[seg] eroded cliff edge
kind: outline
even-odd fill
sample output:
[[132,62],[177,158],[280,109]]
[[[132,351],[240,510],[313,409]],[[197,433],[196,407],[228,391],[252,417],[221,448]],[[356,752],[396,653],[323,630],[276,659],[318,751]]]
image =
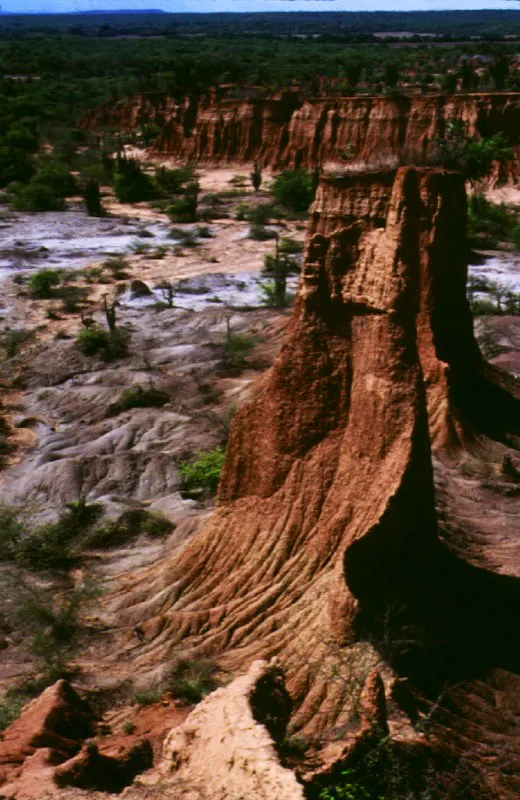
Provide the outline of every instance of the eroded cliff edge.
[[433,471],[457,480],[457,465],[471,451],[496,464],[518,444],[519,407],[514,383],[487,369],[475,343],[464,293],[466,270],[464,183],[459,175],[440,170],[402,168],[397,171],[323,178],[313,207],[304,268],[285,341],[272,369],[260,380],[254,398],[239,411],[232,428],[217,509],[211,520],[159,576],[141,575],[138,603],[132,603],[130,586],[117,601],[125,625],[140,622],[146,641],[138,663],[144,670],[175,654],[212,654],[231,670],[244,670],[256,657],[279,657],[294,704],[291,728],[321,743],[320,765],[310,772],[318,774],[349,754],[368,724],[361,699],[367,686],[378,686],[374,715],[401,746],[424,749],[425,743],[416,726],[426,712],[431,731],[428,747],[448,776],[463,763],[462,782],[475,784],[468,797],[514,797],[518,792],[518,660],[518,642],[514,632],[514,609],[519,597],[518,568],[514,539],[519,510],[504,505],[502,536],[469,537],[462,523],[458,535],[446,537],[438,513]]
[[[140,95],[125,103],[104,107],[88,118],[87,124],[95,130],[108,126],[122,130],[138,130],[142,124],[153,122],[162,130],[155,147],[159,153],[185,160],[205,161],[213,163],[237,163],[258,160],[275,168],[300,166],[310,168],[348,161],[364,164],[425,163],[436,153],[436,140],[443,137],[448,123],[459,120],[465,123],[469,137],[488,137],[503,131],[516,151],[520,145],[520,93],[478,93],[463,95],[401,96],[397,98],[364,96],[341,98],[306,99],[297,92],[287,92],[271,97],[231,98],[216,90],[203,96],[179,98],[165,95]],[[496,178],[518,178],[517,167],[512,163]]]

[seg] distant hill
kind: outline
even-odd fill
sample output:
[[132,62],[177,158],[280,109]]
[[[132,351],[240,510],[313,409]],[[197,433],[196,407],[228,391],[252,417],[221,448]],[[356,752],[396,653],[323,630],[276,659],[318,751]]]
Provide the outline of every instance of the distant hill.
[[100,9],[98,10],[86,10],[75,12],[67,12],[68,14],[76,16],[108,15],[140,15],[163,14],[169,13],[161,9],[124,9],[118,10]]

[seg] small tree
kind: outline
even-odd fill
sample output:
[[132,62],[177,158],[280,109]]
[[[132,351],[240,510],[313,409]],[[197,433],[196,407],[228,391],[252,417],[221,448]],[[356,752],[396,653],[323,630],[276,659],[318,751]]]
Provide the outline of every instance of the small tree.
[[161,292],[164,301],[167,305],[169,309],[174,307],[174,300],[177,288],[172,282],[167,280],[163,280],[154,287]]
[[89,216],[96,217],[100,217],[104,215],[104,211],[101,202],[101,195],[98,181],[93,178],[90,178],[85,186],[84,195],[85,207]]
[[261,186],[262,182],[262,167],[259,161],[255,161],[254,164],[253,170],[250,175],[251,179],[251,182],[255,192],[258,192]]
[[262,292],[264,296],[263,301],[266,306],[277,308],[284,308],[288,306],[289,300],[287,293],[287,277],[290,272],[297,271],[298,264],[286,254],[280,252],[280,244],[277,238],[275,252],[274,256],[266,256],[265,260],[264,273],[271,276],[272,280],[261,285]]
[[108,328],[111,335],[116,331],[116,306],[117,304],[115,300],[109,305],[107,299],[107,295],[103,295],[104,310]]
[[505,88],[510,70],[510,61],[508,57],[502,54],[499,54],[494,58],[489,67],[489,71],[496,90],[501,91]]

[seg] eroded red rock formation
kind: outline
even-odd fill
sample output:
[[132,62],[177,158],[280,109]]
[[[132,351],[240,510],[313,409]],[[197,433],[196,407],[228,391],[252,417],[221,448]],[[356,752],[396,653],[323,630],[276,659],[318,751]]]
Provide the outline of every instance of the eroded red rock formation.
[[[469,136],[488,136],[503,130],[514,145],[520,146],[520,97],[518,93],[416,96],[395,98],[361,96],[357,97],[308,100],[291,91],[272,98],[228,99],[215,92],[202,98],[177,100],[168,96],[138,96],[126,104],[102,108],[87,121],[95,129],[107,125],[133,131],[145,123],[154,122],[163,130],[156,146],[161,153],[181,159],[228,163],[258,160],[277,168],[299,166],[312,167],[334,163],[345,163],[345,158],[368,164],[383,164],[413,156],[413,163],[419,163],[435,152],[437,139],[443,136],[448,122],[460,120],[466,123]],[[509,167],[510,177],[518,177],[514,165]]]
[[[506,635],[509,619],[501,610],[518,598],[518,583],[503,581],[499,569],[479,570],[470,551],[454,554],[438,534],[431,447],[453,458],[471,440],[484,441],[483,432],[503,439],[519,422],[517,401],[490,380],[472,335],[471,319],[464,295],[466,268],[464,183],[458,174],[402,167],[397,173],[355,174],[322,180],[313,206],[304,267],[285,342],[274,364],[258,385],[253,399],[239,411],[233,423],[216,513],[160,578],[160,600],[124,610],[125,619],[150,615],[142,627],[147,643],[141,664],[152,663],[159,653],[212,653],[231,669],[242,669],[258,656],[279,656],[287,672],[287,684],[296,705],[291,724],[304,734],[323,737],[323,763],[332,763],[358,744],[360,731],[370,731],[370,713],[363,712],[363,685],[384,679],[386,696],[399,697],[398,672],[428,696],[437,697],[442,686],[497,667],[506,670],[508,693],[514,689],[515,643]],[[404,741],[424,746],[412,723],[421,715],[404,699],[400,711],[388,714],[388,727]],[[497,778],[498,766],[490,780],[500,785],[501,797],[514,796],[510,778]],[[450,753],[451,732],[437,740],[439,753]],[[474,685],[463,697],[481,697]]]

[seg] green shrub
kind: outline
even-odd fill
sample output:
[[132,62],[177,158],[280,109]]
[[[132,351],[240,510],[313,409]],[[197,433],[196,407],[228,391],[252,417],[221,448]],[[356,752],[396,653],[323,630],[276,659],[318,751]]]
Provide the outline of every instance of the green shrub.
[[94,327],[89,329],[81,330],[76,337],[76,344],[79,350],[86,356],[92,356],[99,355],[104,361],[110,361],[125,357],[128,352],[130,335],[125,331],[116,328],[113,332]]
[[74,195],[79,190],[75,179],[66,165],[58,161],[46,161],[42,165],[36,174],[32,179],[31,183],[45,186],[51,189],[58,198],[65,198]]
[[361,783],[354,770],[344,770],[341,774],[340,778],[336,784],[322,790],[319,796],[319,800],[385,800],[380,795],[376,796]]
[[193,181],[187,185],[184,191],[184,196],[180,199],[173,202],[166,210],[166,212],[174,222],[183,223],[195,222],[197,218],[197,212],[199,192],[199,185],[197,181]]
[[265,203],[247,208],[243,214],[245,219],[255,225],[267,225],[271,219],[280,217],[280,213],[274,204],[270,203]]
[[142,255],[147,253],[151,249],[151,245],[149,243],[140,241],[136,241],[131,244],[130,248],[133,253],[137,255]]
[[497,205],[489,201],[482,195],[474,193],[469,199],[468,206],[468,238],[470,246],[474,248],[496,248],[500,242],[506,242],[515,241],[516,218],[504,204]]
[[33,161],[28,152],[11,146],[4,146],[3,143],[0,147],[0,186],[5,187],[14,182],[18,182],[22,183],[28,181],[35,172]]
[[60,211],[65,209],[65,203],[63,197],[57,194],[53,188],[43,184],[31,182],[17,193],[11,203],[13,209],[17,211],[26,212],[35,212]]
[[141,509],[131,509],[124,512],[116,520],[112,520],[93,530],[83,542],[83,547],[91,549],[109,549],[115,547],[120,547],[132,541],[143,534],[152,538],[161,538],[171,533],[174,528],[173,524],[164,516]]
[[209,226],[202,226],[198,225],[196,229],[196,236],[200,238],[209,239],[214,238],[214,235],[211,230]]
[[150,254],[150,258],[157,260],[161,260],[167,255],[170,250],[169,246],[161,245],[154,248],[153,252]]
[[186,184],[194,181],[196,176],[194,168],[190,165],[175,169],[169,169],[163,166],[156,171],[155,177],[157,184],[162,191],[169,194],[179,194],[184,191]]
[[242,371],[247,364],[247,356],[255,346],[255,338],[246,334],[232,333],[229,327],[226,333],[226,337],[222,345],[223,351],[221,363],[221,367],[228,372],[236,373]]
[[253,224],[255,225],[251,225],[249,232],[249,238],[250,238],[256,241],[266,241],[278,238],[277,232],[273,230],[257,224]]
[[57,521],[33,528],[16,509],[3,508],[0,512],[0,527],[2,531],[3,557],[14,561],[21,566],[34,570],[61,570],[69,568],[76,560],[70,548],[99,518],[103,510],[100,504],[87,505],[84,499],[68,504],[66,510]]
[[127,270],[129,266],[128,262],[124,256],[115,256],[109,258],[103,263],[103,267],[110,272],[114,280],[123,280],[127,278]]
[[167,688],[172,697],[183,701],[189,704],[196,704],[217,688],[219,684],[215,677],[219,667],[212,660],[199,658],[192,660],[179,660],[172,668],[168,677]]
[[125,389],[121,394],[118,401],[110,405],[107,410],[107,416],[115,416],[129,409],[141,407],[160,407],[168,403],[170,399],[167,393],[152,386],[136,386]]
[[238,221],[242,221],[246,220],[250,209],[250,206],[243,202],[241,202],[236,205],[235,210],[235,219]]
[[13,688],[8,690],[0,700],[0,732],[9,727],[19,716],[24,706],[33,697],[22,689]]
[[301,254],[304,249],[304,243],[299,241],[294,240],[289,238],[279,238],[279,253],[283,255],[294,255]]
[[134,722],[130,720],[126,720],[122,725],[122,729],[123,733],[127,736],[132,735],[135,731],[136,727]]
[[287,208],[295,212],[302,212],[307,211],[314,197],[315,187],[312,174],[303,170],[286,170],[275,177],[271,186],[271,193],[278,203]]
[[135,693],[135,702],[140,706],[145,706],[152,705],[159,702],[162,695],[160,689],[152,689],[145,691],[140,691]]
[[222,468],[225,458],[225,451],[221,446],[209,451],[196,453],[190,460],[182,462],[178,465],[178,470],[181,477],[182,488],[184,492],[189,492],[193,490],[202,489],[206,490],[213,494],[217,491],[218,485]]
[[168,238],[176,240],[182,247],[186,247],[191,248],[196,247],[198,244],[196,231],[189,230],[185,230],[178,228],[171,228],[168,234]]
[[31,295],[41,299],[47,299],[56,296],[56,287],[61,283],[61,272],[57,270],[43,269],[30,276],[28,280],[28,288]]
[[141,202],[153,199],[157,196],[157,190],[151,178],[143,172],[141,165],[137,161],[129,159],[118,159],[118,172],[114,184],[114,191],[118,200],[124,203],[132,203]]

